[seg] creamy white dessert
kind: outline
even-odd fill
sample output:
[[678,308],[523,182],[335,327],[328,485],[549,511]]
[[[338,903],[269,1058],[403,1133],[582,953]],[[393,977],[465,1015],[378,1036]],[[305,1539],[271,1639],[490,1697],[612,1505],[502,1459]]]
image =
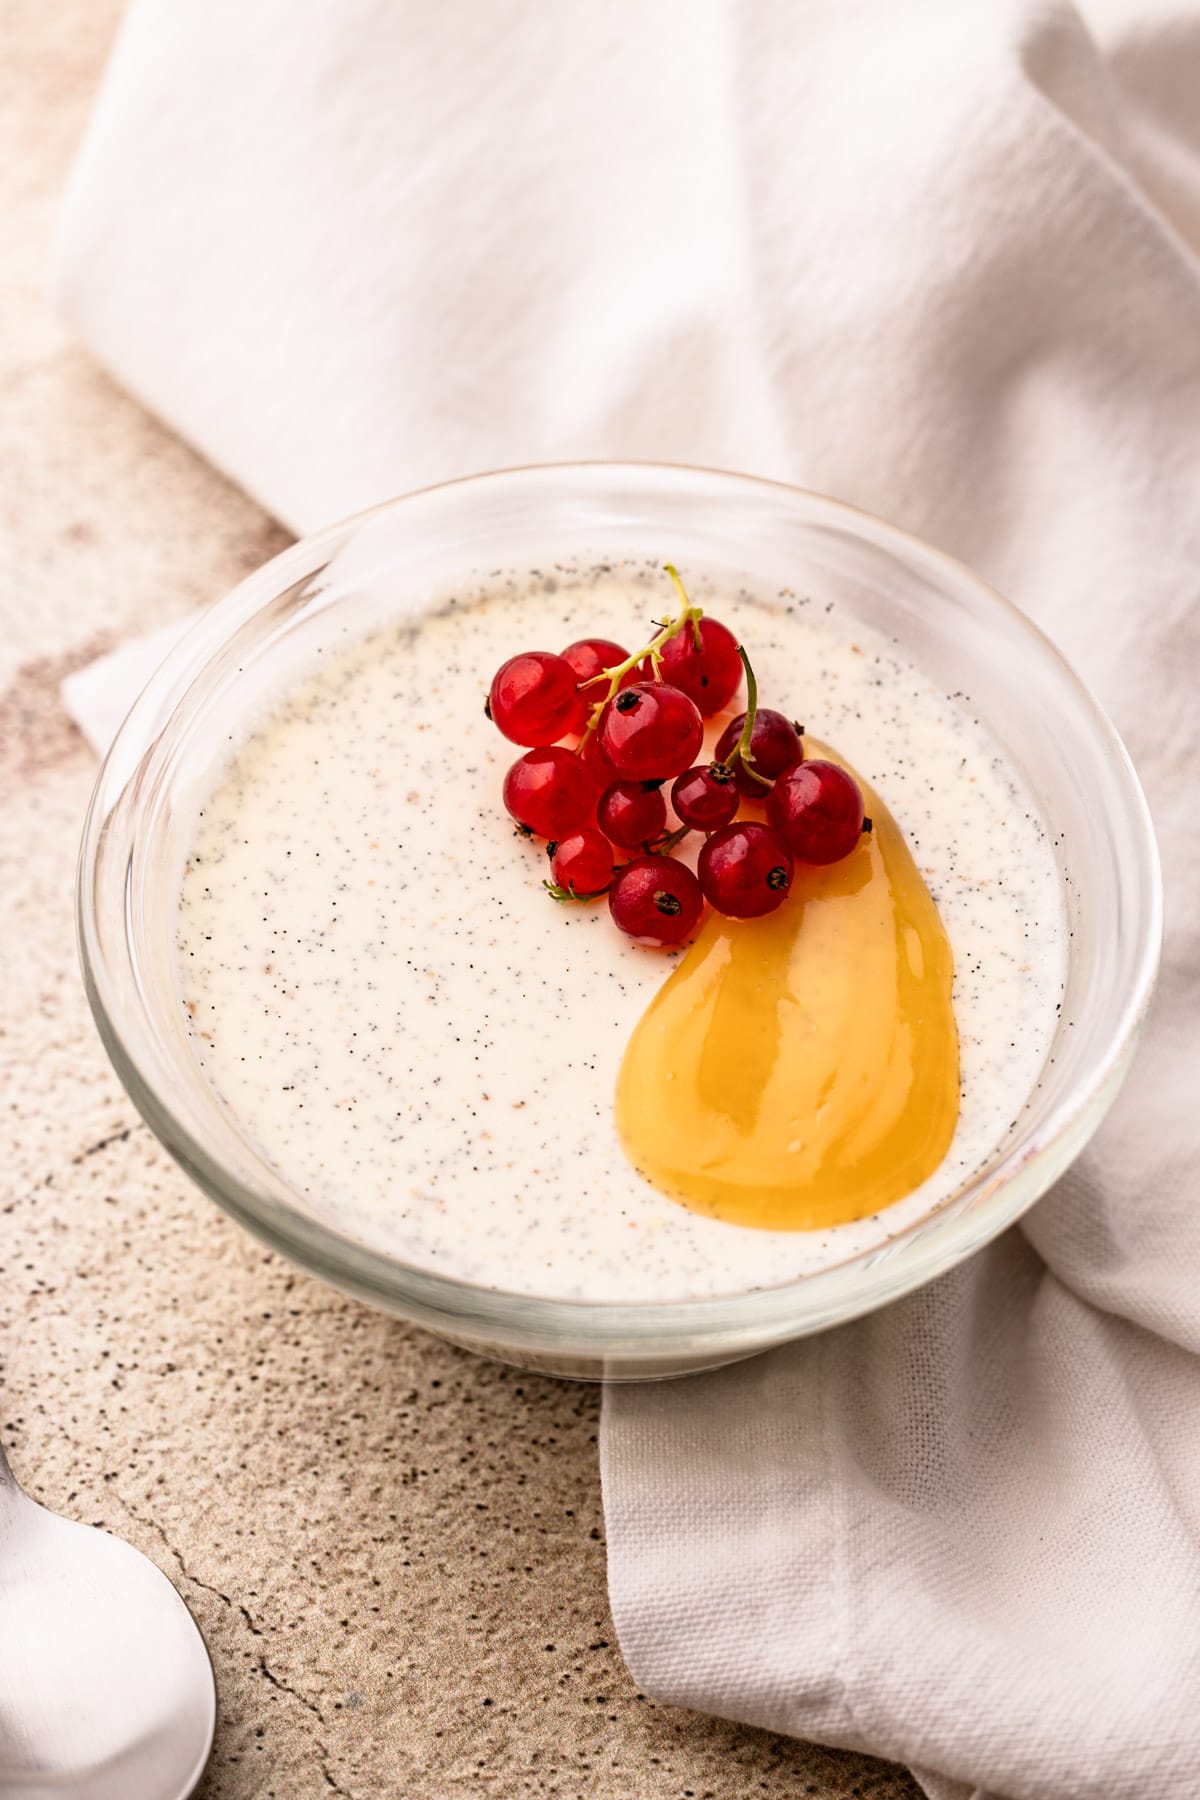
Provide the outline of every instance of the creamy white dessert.
[[499,799],[503,772],[519,752],[486,720],[482,704],[493,669],[515,652],[602,634],[635,647],[671,602],[644,570],[592,574],[508,583],[480,599],[442,603],[358,643],[327,648],[234,749],[200,815],[182,887],[178,928],[179,993],[199,1062],[239,1126],[317,1214],[410,1264],[486,1286],[535,1295],[630,1301],[722,1294],[789,1281],[881,1246],[947,1200],[1005,1137],[1038,1079],[1054,1032],[1065,970],[1066,929],[1060,877],[1045,823],[963,696],[943,695],[898,652],[803,595],[696,594],[752,647],[762,701],[796,715],[862,772],[901,824],[954,948],[962,1098],[952,1146],[931,1179],[878,1215],[819,1231],[764,1231],[729,1224],[679,1205],[635,1173],[617,1138],[612,1099],[629,1036],[676,959],[632,944],[612,927],[605,905],[558,906],[544,894],[545,849],[518,836]]

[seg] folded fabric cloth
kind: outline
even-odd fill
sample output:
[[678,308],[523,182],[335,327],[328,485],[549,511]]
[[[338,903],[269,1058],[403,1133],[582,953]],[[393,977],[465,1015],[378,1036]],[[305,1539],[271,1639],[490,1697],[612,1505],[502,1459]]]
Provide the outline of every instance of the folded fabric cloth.
[[105,754],[127,712],[150,677],[180,639],[191,620],[175,621],[131,643],[122,645],[69,675],[61,684],[60,695],[64,707],[90,745],[101,757]]
[[1196,682],[1200,660],[1200,11],[1177,0],[921,0],[742,0],[643,0],[635,9],[431,6],[382,0],[215,0],[200,12],[135,0],[68,194],[57,275],[64,312],[117,376],[288,523],[305,528],[399,490],[480,467],[571,456],[646,456],[738,467],[819,487],[892,517],[961,556],[1035,614],[1102,694],[1139,762],[1162,838],[1170,924],[1160,1000],[1135,1076],[1092,1149],[1018,1230],[948,1277],[875,1317],[709,1377],[606,1394],[601,1444],[613,1613],[634,1678],[655,1697],[908,1761],[934,1800],[1136,1800],[1195,1791],[1200,1761],[1200,1229],[1196,1071],[1200,1067]]

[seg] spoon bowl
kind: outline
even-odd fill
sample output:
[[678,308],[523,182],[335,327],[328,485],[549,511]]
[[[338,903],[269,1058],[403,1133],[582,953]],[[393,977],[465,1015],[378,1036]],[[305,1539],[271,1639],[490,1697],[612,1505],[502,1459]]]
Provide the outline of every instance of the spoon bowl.
[[215,1679],[203,1639],[188,1610],[166,1577],[141,1552],[105,1531],[61,1518],[22,1494],[0,1452],[0,1793],[8,1800],[51,1800],[60,1794],[96,1800],[185,1800],[200,1779],[212,1746],[216,1713]]

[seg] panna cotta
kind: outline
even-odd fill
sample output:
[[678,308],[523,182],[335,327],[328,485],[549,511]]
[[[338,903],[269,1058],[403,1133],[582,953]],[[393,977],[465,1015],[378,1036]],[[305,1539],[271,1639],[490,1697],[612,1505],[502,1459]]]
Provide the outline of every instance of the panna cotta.
[[[844,866],[797,872],[794,891],[769,919],[706,919],[690,948],[650,951],[614,930],[604,902],[558,905],[544,892],[545,846],[519,836],[498,800],[505,771],[517,755],[483,712],[491,672],[527,644],[556,648],[590,633],[637,645],[672,603],[659,570],[611,565],[510,578],[395,613],[394,623],[361,640],[331,635],[231,745],[198,814],[181,890],[177,936],[179,997],[197,1059],[230,1115],[316,1215],[411,1265],[513,1293],[622,1302],[727,1294],[798,1279],[880,1247],[949,1200],[1007,1136],[1039,1078],[1055,1029],[1067,958],[1062,881],[1045,821],[962,694],[942,693],[891,643],[797,592],[693,591],[752,649],[762,699],[806,721],[805,751],[850,765],[865,786],[874,830]],[[829,1158],[869,1064],[887,1056],[890,1071],[869,1149]],[[771,1178],[784,1157],[805,1171],[805,1206]],[[741,701],[710,723],[712,741]]]

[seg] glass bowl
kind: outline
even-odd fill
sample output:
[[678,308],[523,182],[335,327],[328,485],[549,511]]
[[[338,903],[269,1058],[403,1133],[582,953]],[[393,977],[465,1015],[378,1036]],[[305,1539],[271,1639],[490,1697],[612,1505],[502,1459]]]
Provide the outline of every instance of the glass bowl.
[[[583,464],[529,468],[467,479],[400,498],[306,539],[275,558],[204,614],[159,669],[129,714],[101,771],[86,822],[79,869],[78,924],[86,989],[106,1048],[133,1101],[163,1144],[201,1187],[268,1244],[335,1285],[482,1353],[560,1375],[646,1379],[708,1368],[844,1321],[911,1291],[978,1249],[1023,1213],[1076,1157],[1103,1117],[1129,1064],[1153,986],[1161,937],[1158,853],[1144,800],[1123,746],[1098,705],[1054,648],[1020,613],[959,564],[883,522],[824,497],[755,479],[670,466]],[[175,907],[193,821],[229,738],[264,695],[303,667],[314,634],[335,622],[360,635],[386,622],[397,594],[430,593],[497,569],[543,568],[560,560],[662,559],[665,549],[692,572],[765,591],[796,584],[889,638],[946,691],[962,690],[1031,790],[1057,842],[1071,929],[1065,997],[1051,1060],[1011,1131],[984,1166],[935,1212],[872,1251],[790,1283],[714,1298],[630,1304],[532,1298],[456,1281],[383,1254],[321,1219],[244,1137],[207,1084],[184,1033],[173,954]]]

